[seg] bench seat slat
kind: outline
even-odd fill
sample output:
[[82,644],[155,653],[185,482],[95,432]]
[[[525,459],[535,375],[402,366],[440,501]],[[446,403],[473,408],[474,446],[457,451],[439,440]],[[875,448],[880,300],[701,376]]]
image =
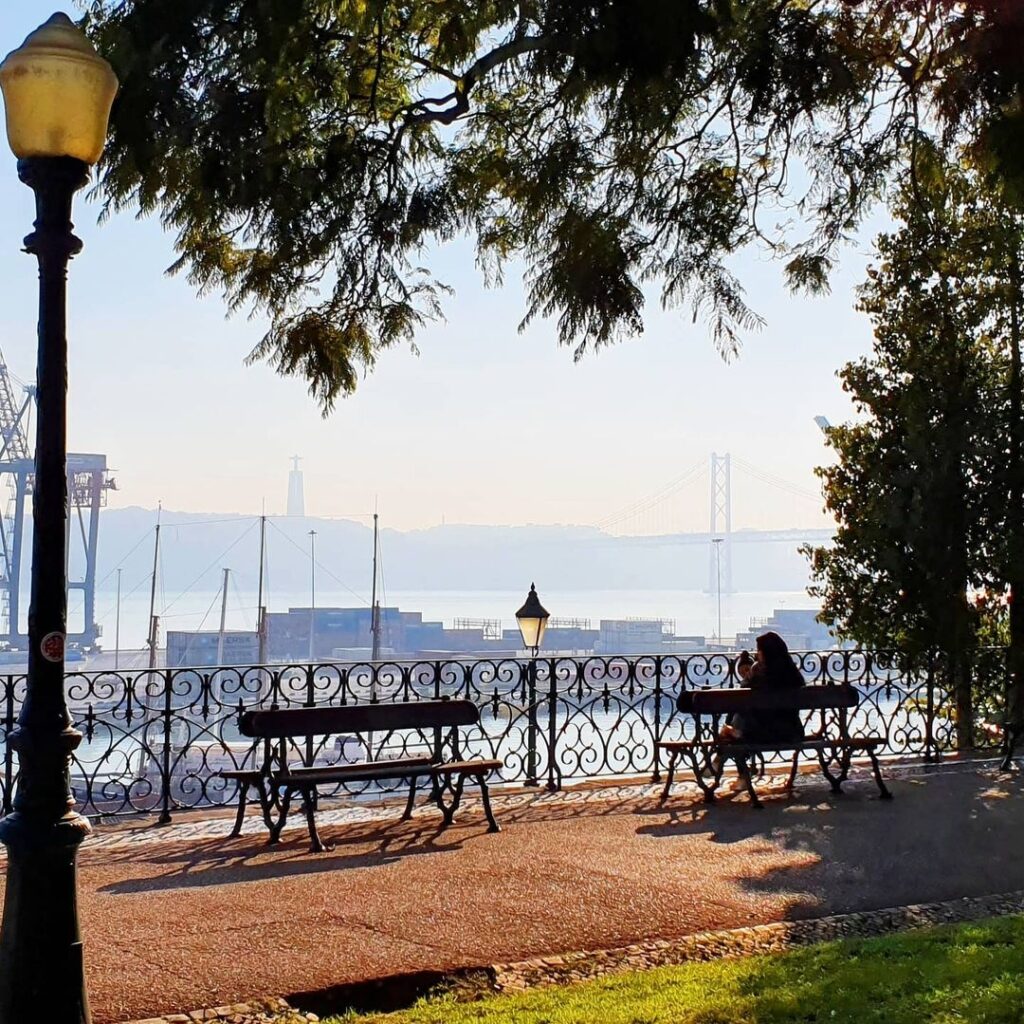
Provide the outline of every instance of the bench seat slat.
[[329,766],[303,767],[290,768],[285,771],[274,773],[273,781],[282,785],[311,785],[341,781],[371,781],[383,779],[406,778],[413,774],[429,774],[434,766],[430,757],[422,757]]
[[734,712],[748,710],[780,710],[784,709],[809,710],[836,710],[857,708],[860,700],[859,692],[851,686],[835,685],[809,685],[802,687],[787,689],[741,688],[683,690],[676,701],[679,712],[695,715],[724,715]]
[[372,781],[381,779],[404,778],[413,775],[473,775],[498,770],[503,766],[503,762],[495,759],[482,759],[453,762],[434,762],[427,758],[392,759],[384,762],[365,762],[356,764],[307,768],[294,768],[274,775],[274,782],[284,785],[322,784],[337,781]]
[[392,731],[410,729],[426,730],[478,724],[480,710],[472,701],[461,699],[448,700],[430,700],[374,704],[245,711],[240,717],[239,728],[242,735],[253,738],[291,738],[303,736]]
[[496,759],[478,759],[461,761],[437,763],[433,767],[434,774],[460,774],[465,775],[498,770],[503,767],[503,761]]
[[839,748],[866,749],[884,745],[885,741],[884,737],[857,737],[844,740],[839,738],[829,739],[807,739],[799,743],[788,743],[754,744],[732,743],[724,744],[714,740],[676,741],[663,741],[658,743],[659,748],[670,751],[682,751],[694,749],[711,750],[724,754],[739,753],[764,753],[797,750],[819,750]]

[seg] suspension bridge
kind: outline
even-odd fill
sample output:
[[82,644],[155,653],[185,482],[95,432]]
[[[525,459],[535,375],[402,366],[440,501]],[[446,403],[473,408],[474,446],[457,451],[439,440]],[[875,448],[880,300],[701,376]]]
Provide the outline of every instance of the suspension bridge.
[[[627,505],[594,524],[601,531],[635,544],[664,543],[669,536],[673,544],[707,545],[708,549],[708,591],[714,591],[720,585],[723,592],[732,592],[732,550],[735,543],[758,543],[823,544],[831,540],[834,530],[827,527],[808,527],[757,529],[733,529],[733,468],[756,490],[768,490],[789,499],[791,521],[807,520],[812,509],[817,519],[822,519],[822,495],[728,453],[721,455],[715,452],[708,459],[695,462],[682,474],[662,487]],[[694,514],[707,514],[708,531],[694,530]]]

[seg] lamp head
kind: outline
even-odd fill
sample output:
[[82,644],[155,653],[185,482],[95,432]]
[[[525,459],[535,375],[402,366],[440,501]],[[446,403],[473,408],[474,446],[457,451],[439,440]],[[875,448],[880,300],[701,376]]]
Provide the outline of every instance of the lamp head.
[[549,614],[540,602],[533,583],[524,605],[516,613],[517,622],[526,648],[535,650],[540,647],[547,624]]
[[4,100],[8,141],[13,152],[20,159],[47,157],[71,157],[92,166],[99,160],[105,143],[110,110],[119,83],[109,63],[100,57],[88,39],[65,13],[56,13],[27,37],[22,46],[8,54],[0,66],[0,87]]

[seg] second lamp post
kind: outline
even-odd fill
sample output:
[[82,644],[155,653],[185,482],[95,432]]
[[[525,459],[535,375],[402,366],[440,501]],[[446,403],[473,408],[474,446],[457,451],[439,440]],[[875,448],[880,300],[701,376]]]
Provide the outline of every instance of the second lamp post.
[[[541,604],[536,591],[535,584],[531,584],[530,591],[524,604],[515,614],[524,646],[530,653],[530,660],[527,667],[527,704],[528,708],[526,786],[537,786],[537,736],[538,732],[537,709],[537,657],[550,615]],[[549,708],[549,731],[554,722],[553,708]],[[553,788],[553,771],[549,770],[549,789]],[[549,760],[554,752],[549,749]]]

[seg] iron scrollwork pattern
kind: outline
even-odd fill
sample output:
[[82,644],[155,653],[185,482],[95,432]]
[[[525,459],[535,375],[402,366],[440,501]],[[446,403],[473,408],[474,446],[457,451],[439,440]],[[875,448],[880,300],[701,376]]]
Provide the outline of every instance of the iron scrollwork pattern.
[[[659,741],[693,738],[694,720],[677,712],[676,702],[681,689],[739,686],[735,652],[635,656],[542,656],[535,659],[459,659],[164,669],[68,673],[65,683],[69,707],[83,739],[72,760],[71,783],[77,810],[96,817],[153,813],[168,821],[174,811],[233,803],[236,785],[219,774],[226,769],[254,768],[262,762],[266,748],[238,731],[244,710],[442,699],[470,699],[481,708],[480,726],[460,731],[458,751],[438,729],[374,735],[317,737],[294,743],[285,754],[290,764],[322,765],[423,754],[500,759],[503,766],[496,781],[559,788],[564,784],[591,778],[660,777]],[[862,698],[845,722],[850,734],[884,736],[883,756],[934,759],[957,748],[957,706],[947,663],[939,653],[911,657],[892,651],[831,650],[793,653],[809,684],[842,684],[854,687]],[[994,648],[977,651],[972,662],[976,748],[999,744],[998,730],[985,725],[999,720],[1005,703],[1006,651]],[[9,813],[17,780],[17,757],[6,742],[24,700],[24,675],[0,675],[0,811]],[[337,795],[378,795],[401,784],[393,781],[338,786]],[[808,714],[807,730],[815,731],[822,724]]]

